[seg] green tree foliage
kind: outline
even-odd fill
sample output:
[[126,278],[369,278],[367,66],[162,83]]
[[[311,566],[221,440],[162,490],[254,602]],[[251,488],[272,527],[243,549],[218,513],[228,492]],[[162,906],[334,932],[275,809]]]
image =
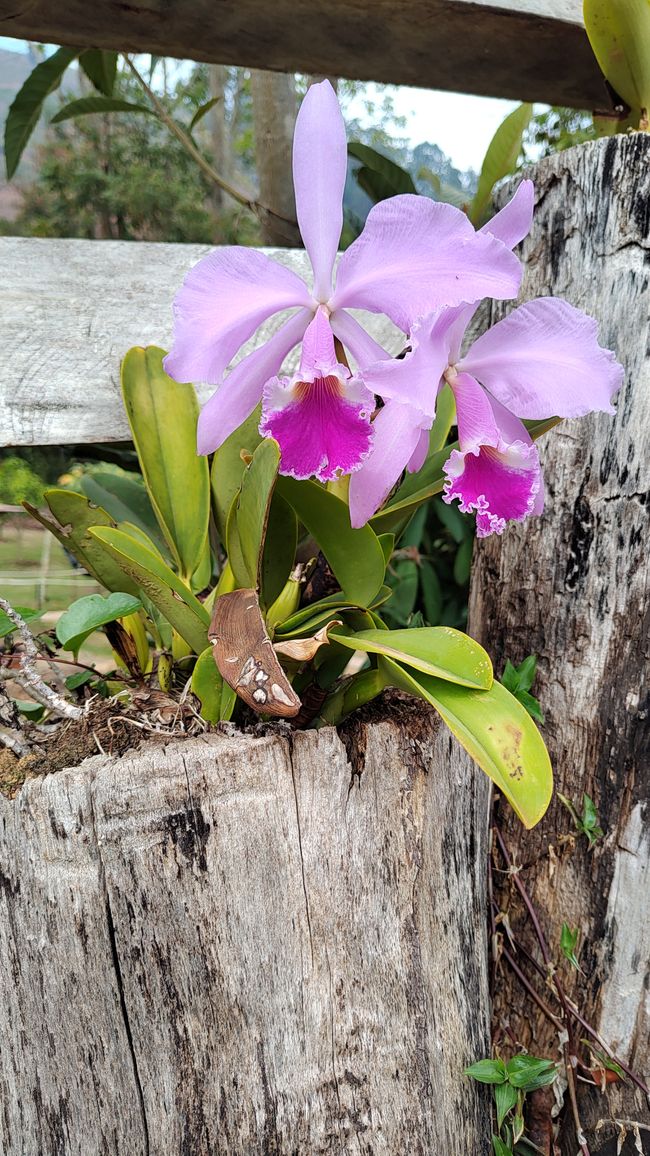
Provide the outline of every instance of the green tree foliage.
[[43,496],[44,482],[28,462],[15,455],[9,455],[0,460],[0,503],[19,506],[24,500],[36,505],[41,505]]

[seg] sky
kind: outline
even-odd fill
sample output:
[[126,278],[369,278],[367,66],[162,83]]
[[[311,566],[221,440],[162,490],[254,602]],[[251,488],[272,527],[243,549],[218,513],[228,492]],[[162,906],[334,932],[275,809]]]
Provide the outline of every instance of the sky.
[[[391,87],[390,92],[393,98],[396,115],[406,117],[407,125],[398,133],[413,145],[426,141],[437,144],[461,172],[471,168],[479,170],[488,145],[496,129],[505,116],[517,106],[515,102],[497,99],[405,87]],[[347,113],[370,126],[373,120],[365,114],[364,97],[360,96],[349,102]],[[0,36],[0,49],[25,51],[25,42]],[[366,96],[382,101],[373,84],[366,86]]]

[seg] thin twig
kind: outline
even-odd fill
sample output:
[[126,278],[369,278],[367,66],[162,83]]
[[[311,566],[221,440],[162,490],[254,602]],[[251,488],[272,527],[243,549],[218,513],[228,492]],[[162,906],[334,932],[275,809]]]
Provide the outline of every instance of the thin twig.
[[179,125],[169,113],[154,91],[141,74],[129,56],[123,55],[127,65],[147,95],[159,117],[208,178],[234,200],[258,216],[270,216],[280,222],[291,226],[292,232],[291,239],[295,241],[294,231],[298,229],[297,222],[281,215],[262,203],[250,198],[223,178],[207,160],[196,146],[190,135]]
[[8,733],[0,730],[0,743],[13,752],[19,758],[23,757],[29,753],[29,747],[21,742],[19,738],[14,735]]
[[84,711],[65,699],[44,681],[36,668],[36,662],[42,658],[33,636],[23,618],[4,598],[0,597],[0,607],[8,616],[18,631],[23,647],[18,656],[20,665],[19,672],[13,672],[17,682],[43,706],[66,718],[78,720],[83,717]]

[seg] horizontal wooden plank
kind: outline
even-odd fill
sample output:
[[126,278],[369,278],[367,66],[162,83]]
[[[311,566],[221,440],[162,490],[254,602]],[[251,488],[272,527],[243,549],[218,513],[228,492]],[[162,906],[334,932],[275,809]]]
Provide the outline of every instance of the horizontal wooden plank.
[[606,104],[605,90],[582,25],[582,0],[399,0],[335,0],[314,4],[312,0],[219,0],[132,0],[127,4],[120,0],[70,0],[62,5],[43,0],[18,5],[15,0],[0,0],[0,21],[4,35],[56,43],[155,53],[233,65],[339,76],[587,108]]
[[[187,269],[209,250],[204,246],[103,241],[0,238],[0,316],[2,320],[0,347],[0,445],[37,445],[119,440],[130,437],[119,390],[119,364],[124,353],[134,345],[157,344],[169,349],[172,322],[171,301]],[[374,317],[367,324],[373,335],[395,353],[401,348],[394,329],[385,319]],[[272,254],[307,278],[309,265],[304,251],[278,251]],[[287,314],[278,314],[261,331],[268,336],[278,328]],[[209,396],[211,388],[199,387],[201,401]]]

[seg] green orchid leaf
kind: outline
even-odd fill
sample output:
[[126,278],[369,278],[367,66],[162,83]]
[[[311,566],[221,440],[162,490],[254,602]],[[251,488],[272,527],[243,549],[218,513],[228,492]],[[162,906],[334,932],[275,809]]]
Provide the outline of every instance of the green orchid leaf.
[[369,629],[350,635],[345,635],[336,630],[330,631],[329,637],[334,641],[353,650],[384,655],[417,670],[460,685],[488,691],[493,681],[492,666],[489,657],[482,647],[467,635],[450,627],[425,627],[414,629],[402,629],[386,631]]
[[[231,553],[231,543],[228,539],[228,556],[239,585],[261,590],[264,547],[273,493],[275,487],[280,456],[279,445],[272,439],[265,437],[257,447],[243,477],[240,491],[235,507],[236,530],[238,538],[238,548]],[[293,562],[293,557],[277,593],[283,586]],[[231,524],[229,520],[228,531],[231,534]]]
[[233,502],[239,492],[246,467],[242,454],[249,459],[262,440],[259,430],[261,407],[258,407],[255,411],[223,444],[214,454],[211,472],[211,487],[214,515],[219,535],[222,541],[226,541],[228,519]]
[[230,720],[237,700],[236,694],[224,681],[215,664],[211,645],[200,654],[193,671],[191,683],[191,690],[201,702],[201,716],[206,722],[215,723]]
[[481,224],[489,207],[495,185],[502,179],[514,171],[522,146],[523,135],[532,117],[533,107],[531,103],[523,103],[507,116],[496,131],[488,147],[480,173],[477,190],[469,209],[470,220],[477,226]]
[[82,116],[99,113],[104,114],[112,112],[123,112],[144,114],[157,117],[157,112],[152,108],[146,105],[108,96],[98,95],[78,99],[71,102],[58,111],[56,115],[51,119],[50,123],[55,124]]
[[539,732],[525,709],[497,680],[489,690],[471,690],[420,672],[416,674],[383,655],[378,661],[385,674],[386,683],[415,694],[431,704],[468,752],[504,795],[525,826],[530,829],[541,819],[549,804],[553,785],[552,770],[548,753]]
[[37,65],[28,76],[9,109],[5,124],[4,147],[7,179],[11,180],[17,168],[24,150],[40,117],[43,105],[47,97],[57,89],[68,66],[79,55],[79,50],[61,47],[52,55]]
[[129,350],[122,363],[122,393],[145,484],[160,527],[176,562],[182,579],[188,583],[203,560],[207,541],[210,506],[209,473],[207,459],[196,453],[196,431],[199,409],[194,386],[175,382],[165,373],[162,363],[164,351],[154,346],[144,348],[136,347]]
[[[4,610],[0,610],[0,639],[5,638],[17,629],[17,628]],[[15,610],[27,625],[41,617],[42,611],[23,607],[14,607]]]
[[46,713],[46,708],[39,703],[35,703],[30,701],[20,700],[15,700],[15,704],[20,713],[33,723],[39,723],[44,717]]
[[298,535],[298,528],[296,516],[292,508],[278,494],[274,494],[271,501],[261,562],[260,583],[260,602],[263,607],[271,607],[284,589],[294,566]]
[[395,543],[395,535],[391,533],[378,535],[378,539],[382,548],[383,553],[386,566],[389,565],[394,549]]
[[56,635],[62,646],[76,654],[85,639],[98,628],[121,618],[133,614],[141,608],[140,599],[130,594],[119,592],[114,592],[105,597],[100,594],[92,594],[78,599],[61,615],[56,624]]
[[35,519],[55,536],[60,543],[71,553],[91,576],[109,591],[122,591],[138,596],[138,586],[126,577],[109,552],[95,539],[90,536],[89,530],[95,526],[115,527],[115,523],[104,509],[92,506],[85,496],[65,489],[47,489],[43,495],[53,517],[48,517],[25,501],[24,506]]
[[634,110],[645,112],[646,129],[650,102],[650,0],[584,0],[583,8],[585,28],[598,63],[607,80],[618,95]]
[[[337,592],[300,609],[276,627],[276,634],[282,638],[306,636],[310,636],[326,622],[340,615],[343,611],[359,609],[348,600],[343,593]],[[382,586],[376,597],[372,602],[370,609],[374,609],[388,601],[392,594],[390,587]]]
[[154,554],[120,530],[99,526],[89,530],[90,535],[102,544],[115,560],[125,575],[146,595],[195,654],[200,654],[208,644],[207,632],[210,618],[208,612],[181,579]]
[[83,475],[79,480],[78,485],[91,503],[102,507],[117,524],[127,522],[139,528],[155,545],[157,551],[168,556],[168,550],[165,541],[160,532],[157,520],[146,489],[138,475],[99,471]]
[[370,524],[356,530],[351,527],[348,507],[342,500],[313,482],[296,480],[290,477],[278,477],[277,490],[293,508],[297,516],[320,547],[344,593],[351,603],[365,608],[372,604],[383,583],[386,566],[382,547]]
[[118,58],[118,52],[98,49],[88,49],[81,53],[79,60],[79,64],[97,91],[108,97],[112,96],[116,77]]
[[494,1152],[494,1156],[513,1156],[512,1149],[497,1136],[493,1135],[492,1137],[492,1141]]
[[506,1066],[503,1060],[483,1059],[464,1069],[464,1074],[479,1082],[492,1085],[504,1084],[507,1079]]

